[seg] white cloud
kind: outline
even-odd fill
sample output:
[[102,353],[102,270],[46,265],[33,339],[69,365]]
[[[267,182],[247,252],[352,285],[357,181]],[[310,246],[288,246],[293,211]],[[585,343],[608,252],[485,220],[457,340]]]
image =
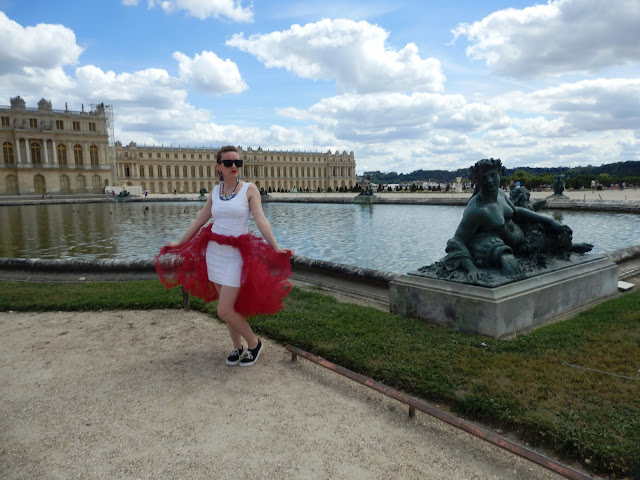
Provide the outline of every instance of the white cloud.
[[23,27],[15,21],[9,19],[4,13],[0,12],[0,61],[0,70],[3,74],[24,72],[28,68],[44,70],[56,70],[65,66],[77,64],[79,57],[83,50],[76,42],[75,35],[73,31],[61,25],[45,24],[39,24],[34,27]]
[[240,93],[248,88],[241,76],[236,64],[229,59],[223,60],[218,57],[215,53],[208,51],[203,51],[202,54],[196,54],[192,60],[181,52],[174,52],[173,57],[179,62],[179,72],[180,78],[183,82],[191,84],[197,92],[219,95],[230,93]]
[[203,20],[211,17],[216,18],[225,18],[237,22],[253,22],[253,10],[252,6],[244,8],[241,1],[229,0],[148,0],[148,4],[150,8],[156,5],[160,6],[165,12],[170,14],[176,11],[182,10],[186,11],[189,15]]
[[367,23],[341,19],[333,20],[326,19],[305,25],[294,25],[288,30],[244,38],[244,34],[236,34],[226,43],[254,55],[269,68],[284,68],[303,78],[318,80],[335,80],[338,91],[363,93],[386,91],[404,92],[411,91],[442,91],[445,79],[438,60],[433,58],[421,59],[416,44],[410,43],[398,51],[390,49],[385,46],[389,33],[378,26]]
[[516,77],[527,78],[576,72],[593,72],[609,66],[636,63],[640,58],[640,2],[632,0],[550,0],[546,5],[538,5],[518,10],[512,8],[495,12],[481,20],[470,24],[461,24],[452,31],[454,38],[465,36],[471,44],[467,49],[467,56],[485,61],[487,65],[500,74]]
[[126,6],[137,6],[138,2],[138,0],[121,0],[123,5]]
[[560,123],[554,125],[563,135],[573,135],[585,132],[613,130],[640,129],[640,78],[623,79],[603,79],[585,80],[574,83],[566,83],[528,93],[520,92],[511,92],[495,100],[495,104],[500,108],[517,112],[539,113],[545,116],[559,119]]
[[384,141],[426,139],[435,133],[444,132],[453,137],[463,134],[497,128],[501,129],[509,125],[509,119],[495,109],[478,103],[468,103],[461,95],[447,95],[415,92],[409,95],[398,93],[381,93],[361,95],[349,94],[323,99],[309,108],[306,112],[295,109],[282,109],[279,113],[295,119],[313,119],[319,127],[328,131],[343,141],[367,143],[374,143]]

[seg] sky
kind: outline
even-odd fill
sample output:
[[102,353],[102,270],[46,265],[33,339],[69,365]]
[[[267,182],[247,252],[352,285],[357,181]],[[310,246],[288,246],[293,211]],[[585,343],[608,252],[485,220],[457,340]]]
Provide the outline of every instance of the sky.
[[245,148],[313,152],[354,152],[358,174],[369,171],[408,173],[417,169],[464,169],[483,158],[500,158],[505,166],[574,167],[640,159],[640,0],[550,0],[546,3],[515,0],[303,0],[0,0],[0,105],[10,105],[10,98],[20,95],[33,108],[42,97],[52,102],[54,109],[80,110],[101,102],[113,107],[115,141],[145,145],[217,147],[230,144]]

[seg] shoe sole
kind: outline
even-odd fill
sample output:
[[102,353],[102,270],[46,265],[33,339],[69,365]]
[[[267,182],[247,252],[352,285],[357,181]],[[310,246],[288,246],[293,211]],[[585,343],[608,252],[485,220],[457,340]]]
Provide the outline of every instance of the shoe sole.
[[263,344],[253,360],[249,363],[249,362],[244,363],[240,362],[239,365],[242,367],[246,367],[254,365],[258,359],[264,347],[264,345]]
[[226,361],[226,365],[230,366],[234,366],[239,364],[240,362],[240,358],[238,361],[234,362],[227,360]]

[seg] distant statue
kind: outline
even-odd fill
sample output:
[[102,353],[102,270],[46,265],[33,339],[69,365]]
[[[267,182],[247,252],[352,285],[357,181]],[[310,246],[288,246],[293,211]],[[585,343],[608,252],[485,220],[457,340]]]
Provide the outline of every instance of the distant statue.
[[[585,253],[591,250],[593,246],[585,243],[572,244],[572,232],[570,228],[547,216],[537,213],[533,207],[516,206],[500,188],[500,180],[503,169],[500,159],[483,159],[470,168],[470,178],[475,184],[475,190],[464,211],[462,219],[453,238],[447,242],[445,258],[434,266],[423,266],[418,272],[431,272],[435,269],[439,277],[453,277],[466,283],[486,283],[495,272],[511,279],[523,278],[524,270],[546,266],[546,256],[556,256],[568,258],[571,252]],[[521,189],[518,202],[522,203],[522,197],[528,199]]]
[[553,180],[552,185],[554,191],[554,195],[559,196],[563,196],[563,192],[565,188],[564,178],[565,178],[563,174],[558,174],[556,175],[555,175]]

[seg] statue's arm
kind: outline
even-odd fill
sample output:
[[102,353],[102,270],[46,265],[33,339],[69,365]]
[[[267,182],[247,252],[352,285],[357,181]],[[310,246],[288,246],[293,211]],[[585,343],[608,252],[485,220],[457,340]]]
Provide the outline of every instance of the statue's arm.
[[548,216],[538,213],[535,211],[522,207],[517,207],[507,198],[508,203],[514,211],[514,220],[518,223],[541,223],[547,225],[552,229],[557,231],[561,230],[565,226]]

